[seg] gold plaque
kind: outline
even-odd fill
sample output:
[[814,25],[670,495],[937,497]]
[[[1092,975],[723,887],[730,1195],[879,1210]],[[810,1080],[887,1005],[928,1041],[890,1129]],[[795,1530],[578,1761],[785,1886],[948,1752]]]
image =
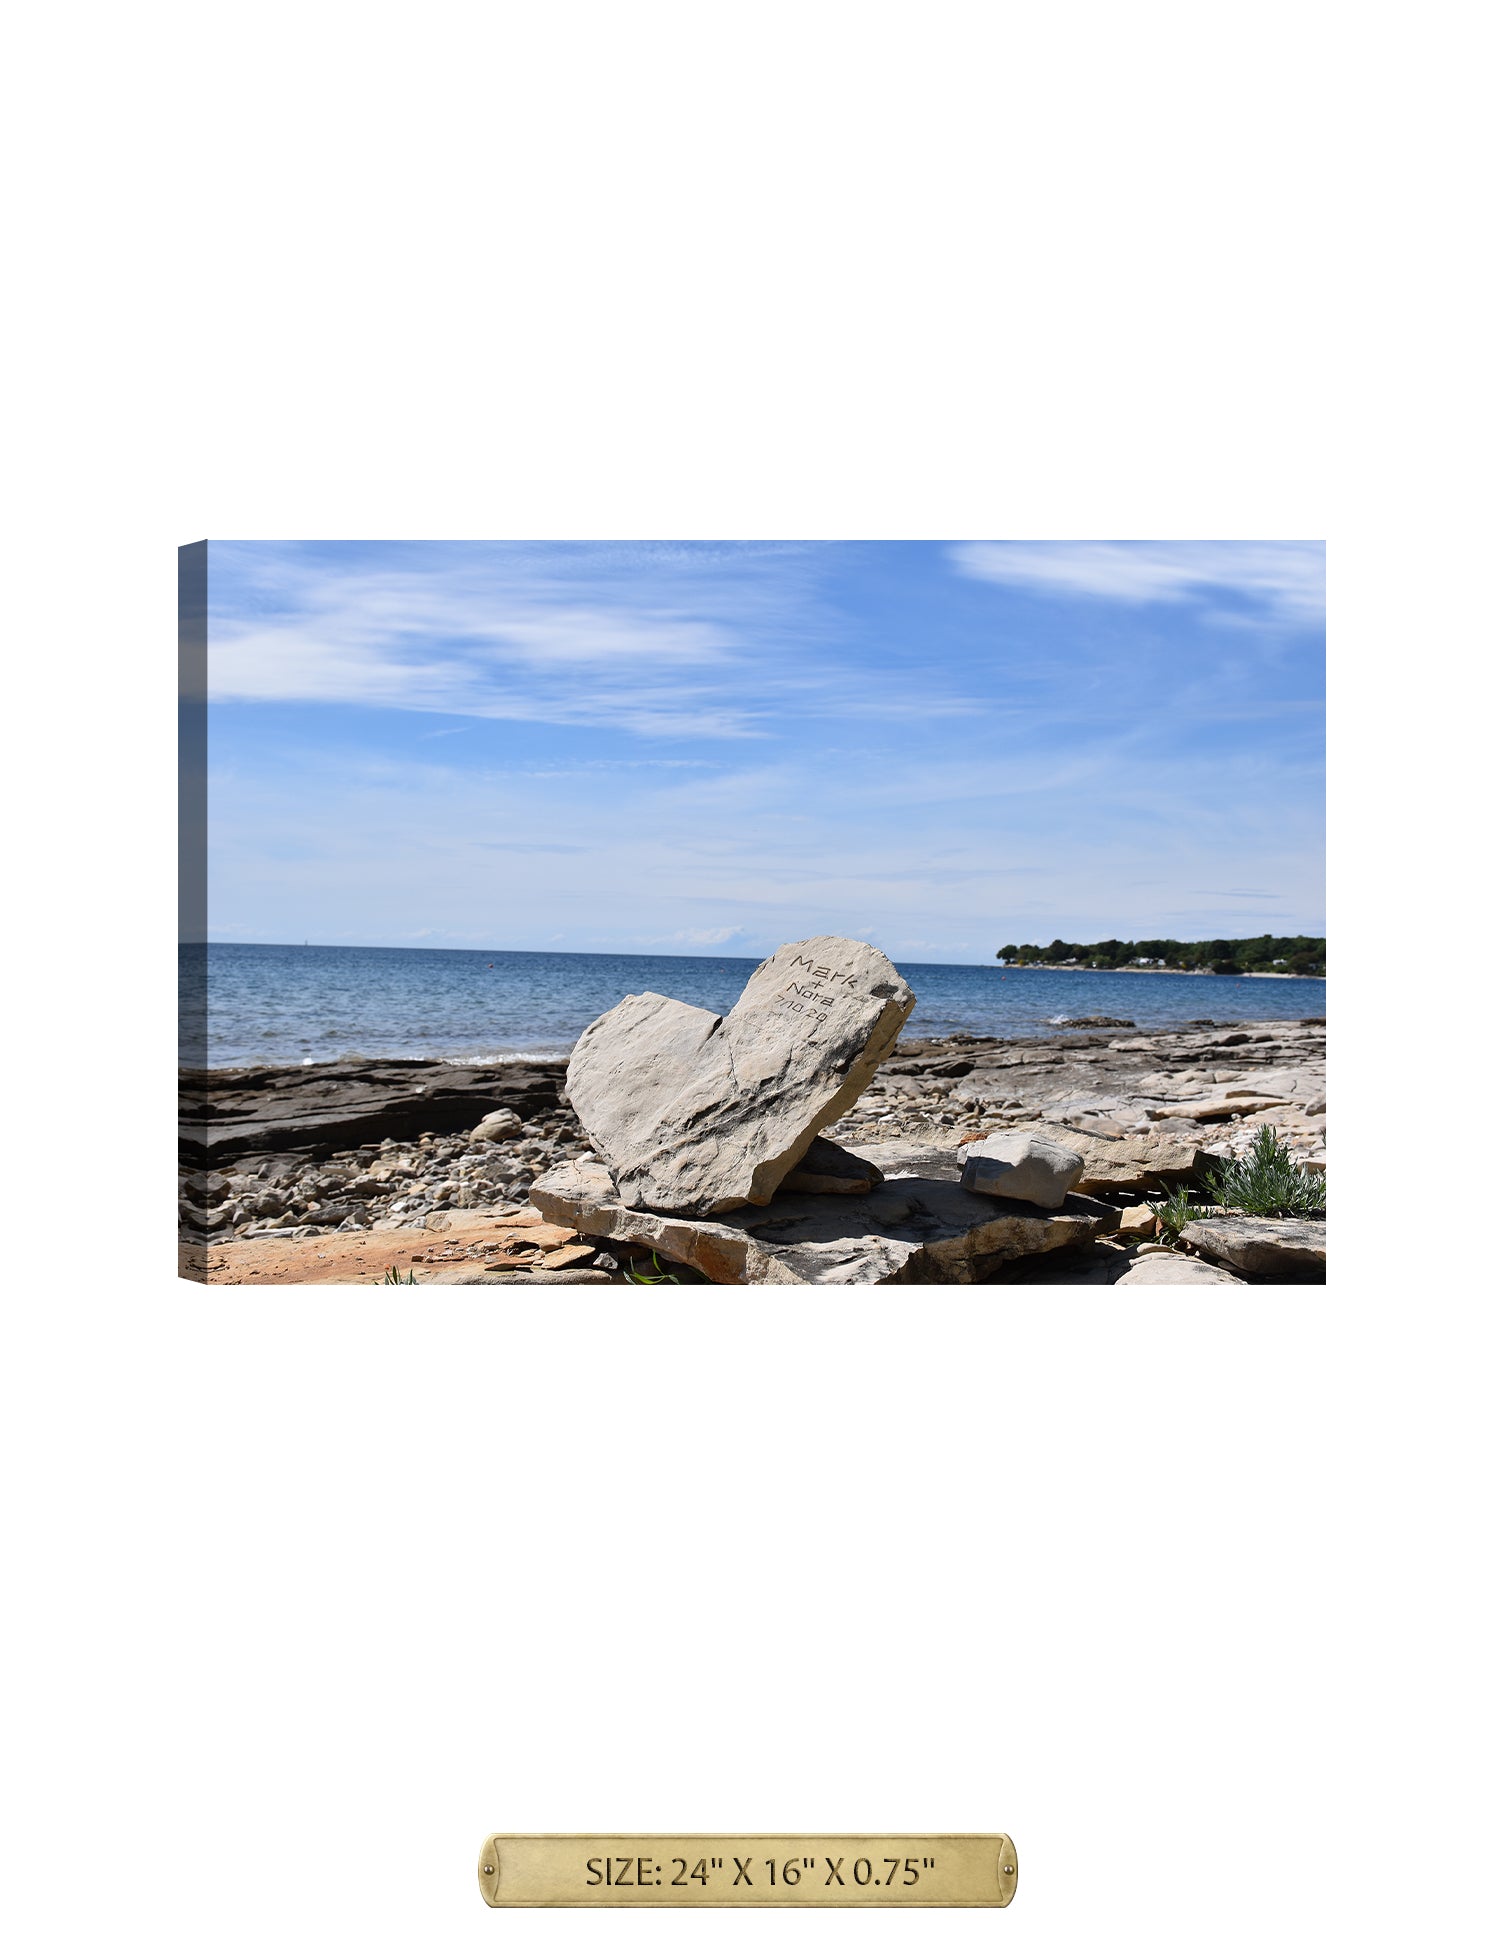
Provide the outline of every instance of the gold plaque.
[[1006,1907],[1016,1891],[1016,1850],[1006,1834],[918,1835],[640,1834],[636,1835],[491,1835],[482,1847],[479,1868],[480,1891],[493,1907],[616,1906],[658,1907],[821,1906],[858,1907]]

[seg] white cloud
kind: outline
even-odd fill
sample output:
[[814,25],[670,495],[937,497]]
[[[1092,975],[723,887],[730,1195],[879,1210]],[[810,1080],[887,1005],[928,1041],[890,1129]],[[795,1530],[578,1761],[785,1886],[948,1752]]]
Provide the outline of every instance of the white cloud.
[[1133,604],[1180,602],[1227,590],[1263,605],[1284,622],[1305,625],[1321,623],[1324,611],[1324,551],[1321,542],[1118,541],[1038,542],[980,541],[957,544],[948,553],[955,568],[965,576],[1028,589]]
[[985,706],[924,673],[921,682],[850,683],[848,619],[823,592],[831,560],[815,545],[410,545],[393,544],[391,557],[325,556],[289,545],[215,543],[208,667],[213,700],[348,705],[479,718],[603,727],[653,738],[737,740],[780,734],[789,716],[878,723],[967,718]]
[[739,926],[679,930],[666,938],[678,943],[700,947],[724,945],[732,941],[741,941],[746,938],[747,931]]
[[422,567],[328,566],[244,545],[217,545],[231,599],[216,608],[209,627],[208,690],[213,700],[346,704],[487,718],[608,725],[652,736],[738,738],[756,734],[738,616],[755,612],[755,592],[704,575],[649,578],[638,568],[628,589],[605,576],[580,594],[579,579],[526,555],[438,556]]
[[470,716],[576,723],[610,721],[665,736],[743,736],[754,730],[748,712],[717,700],[689,674],[726,656],[721,633],[692,619],[629,616],[581,608],[540,615],[491,609],[483,618],[457,616],[440,600],[421,611],[375,613],[356,591],[352,597],[282,621],[221,625],[211,632],[208,691],[212,700],[330,702]]

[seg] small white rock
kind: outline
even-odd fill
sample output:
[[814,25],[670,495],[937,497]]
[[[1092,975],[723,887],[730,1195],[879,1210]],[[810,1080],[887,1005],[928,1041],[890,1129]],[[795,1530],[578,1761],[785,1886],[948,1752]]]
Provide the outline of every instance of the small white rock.
[[959,1150],[963,1166],[962,1189],[971,1192],[1020,1200],[1047,1210],[1058,1210],[1084,1171],[1084,1157],[1052,1140],[1026,1133],[991,1135]]
[[1242,1280],[1225,1270],[1179,1254],[1139,1258],[1115,1284],[1121,1286],[1144,1284],[1245,1284]]

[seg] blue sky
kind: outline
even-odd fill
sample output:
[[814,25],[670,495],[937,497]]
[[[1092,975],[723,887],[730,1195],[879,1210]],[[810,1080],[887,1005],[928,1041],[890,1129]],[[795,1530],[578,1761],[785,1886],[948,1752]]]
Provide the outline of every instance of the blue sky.
[[1323,932],[1323,545],[1309,542],[922,542],[859,543],[210,543],[210,937],[217,940],[756,955],[813,932],[855,935],[907,960],[985,962],[1007,941]]

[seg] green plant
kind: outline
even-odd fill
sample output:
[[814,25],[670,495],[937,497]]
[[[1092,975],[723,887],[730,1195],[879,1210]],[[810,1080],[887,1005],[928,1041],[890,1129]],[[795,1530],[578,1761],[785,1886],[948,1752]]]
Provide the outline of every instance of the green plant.
[[1249,1152],[1244,1158],[1209,1167],[1202,1176],[1205,1187],[1214,1202],[1250,1216],[1308,1218],[1322,1217],[1326,1210],[1326,1183],[1322,1176],[1304,1172],[1271,1125],[1261,1125],[1256,1132]]
[[1184,1227],[1203,1214],[1203,1208],[1196,1193],[1185,1187],[1178,1187],[1165,1195],[1161,1201],[1147,1201],[1158,1222],[1158,1237],[1168,1246],[1175,1246]]
[[624,1267],[624,1277],[629,1283],[652,1286],[665,1283],[682,1284],[677,1274],[661,1264],[657,1254],[654,1250],[650,1255],[653,1272],[649,1274],[639,1270],[639,1261],[632,1261]]
[[417,1279],[413,1269],[403,1276],[395,1266],[387,1268],[382,1280],[372,1284],[381,1285],[417,1285]]

